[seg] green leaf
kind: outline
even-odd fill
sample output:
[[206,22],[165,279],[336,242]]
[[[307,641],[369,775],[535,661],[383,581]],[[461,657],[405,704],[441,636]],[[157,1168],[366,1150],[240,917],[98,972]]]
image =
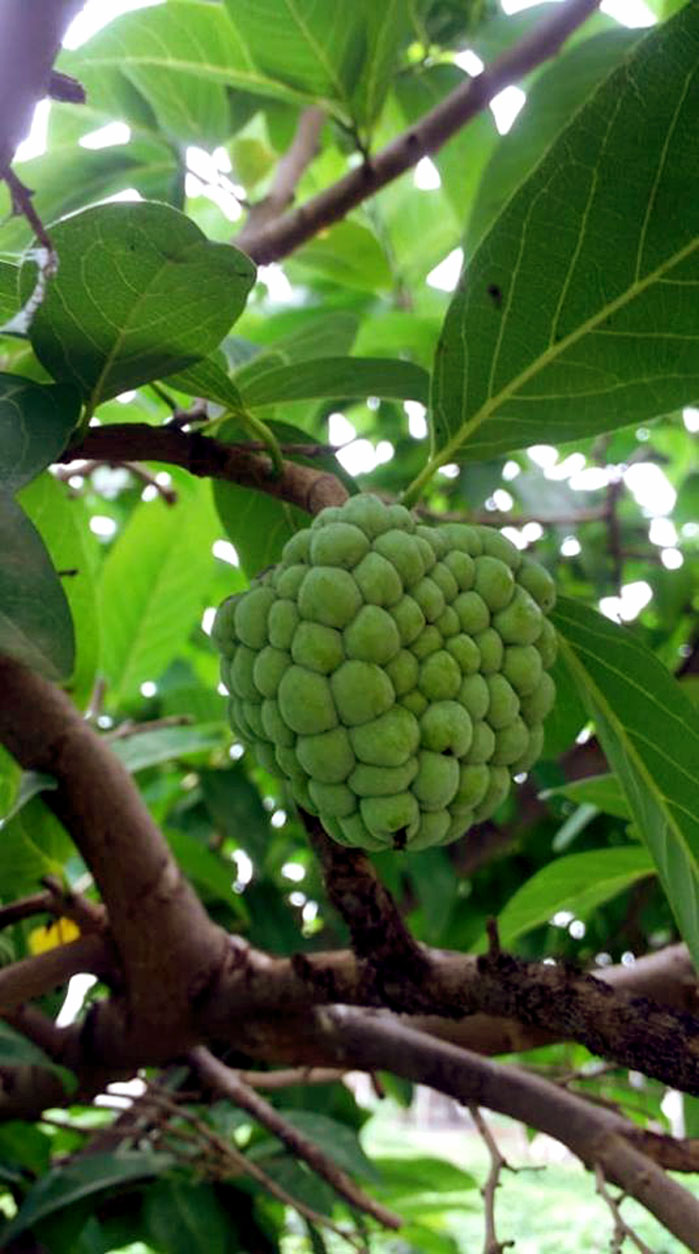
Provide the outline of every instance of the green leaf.
[[[359,21],[359,29],[357,33],[365,38],[366,46],[362,58],[361,73],[357,75],[351,101],[351,108],[355,121],[361,126],[369,127],[378,118],[388,90],[398,66],[401,45],[408,30],[409,4],[404,0],[384,0],[380,5],[371,0],[355,0],[352,13]],[[342,10],[342,0],[338,6]]]
[[[522,886],[508,902],[498,918],[498,932],[502,945],[507,948],[520,936],[533,928],[549,921],[558,910],[566,910],[583,919],[593,910],[641,878],[654,874],[653,860],[645,849],[637,846],[594,850],[558,858],[544,867]],[[477,948],[485,949],[485,938]]]
[[172,1164],[172,1158],[167,1154],[132,1151],[121,1151],[79,1158],[51,1169],[28,1193],[18,1213],[1,1234],[5,1247],[20,1234],[47,1217],[79,1200],[140,1179],[146,1179],[167,1170]]
[[39,533],[16,502],[4,492],[0,492],[0,534],[3,540],[0,555],[0,651],[54,680],[66,679],[73,670],[75,655],[74,631],[69,606],[59,578],[53,566]]
[[314,399],[365,397],[371,395],[384,398],[417,400],[426,403],[428,398],[429,378],[426,372],[411,362],[382,358],[326,357],[271,369],[251,382],[237,379],[245,403],[252,407],[279,402]]
[[323,280],[341,284],[345,287],[370,292],[380,291],[391,288],[393,281],[391,271],[385,253],[375,235],[363,225],[350,219],[339,223],[322,232],[297,251],[284,265],[292,280],[298,275],[298,281],[317,276]]
[[373,1190],[384,1203],[393,1207],[406,1217],[415,1218],[428,1213],[454,1209],[469,1208],[476,1203],[473,1194],[478,1188],[478,1183],[472,1175],[446,1160],[426,1156],[382,1157],[373,1158],[373,1164],[380,1174],[380,1185]]
[[630,632],[578,603],[562,599],[552,616],[559,633],[560,647],[576,680],[608,761],[622,787],[632,816],[650,851],[681,932],[696,960],[699,954],[699,716],[677,682],[651,652]]
[[259,792],[248,777],[241,763],[237,763],[224,770],[204,770],[200,772],[200,782],[202,793],[213,827],[221,834],[246,850],[255,863],[262,864],[269,847],[270,835],[269,813],[263,807]]
[[209,484],[178,482],[179,502],[171,507],[159,499],[139,505],[106,558],[101,575],[99,591],[104,648],[104,670],[109,681],[111,698],[136,693],[144,681],[157,680],[184,644],[205,604],[204,599],[213,571],[211,548],[221,529],[212,507]]
[[[96,205],[52,226],[52,241],[60,259],[60,269],[32,323],[30,337],[37,356],[55,378],[78,384],[90,411],[109,397],[183,368],[214,350],[241,312],[254,281],[255,267],[237,248],[207,240],[195,223],[168,205],[145,202]],[[25,299],[34,285],[33,265],[26,262],[21,274]]]
[[[483,458],[538,442],[555,443],[646,420],[690,401],[699,393],[699,306],[692,293],[699,282],[699,201],[695,194],[695,122],[699,108],[699,7],[691,3],[674,19],[648,34],[575,116],[507,206],[478,249],[451,303],[436,356],[433,389],[433,461],[409,491],[413,498],[436,467],[460,454]],[[639,127],[639,99],[652,125]],[[671,64],[672,74],[658,73],[658,66]]]
[[584,41],[557,57],[537,78],[528,91],[526,104],[508,133],[501,138],[480,182],[465,238],[465,248],[471,254],[508,199],[529,175],[563,128],[598,86],[618,65],[621,59],[639,39],[640,31],[618,28]]
[[[353,115],[351,100],[359,81],[370,70],[381,70],[381,37],[386,34],[387,26],[372,21],[375,53],[371,67],[365,64],[368,0],[355,0],[350,7],[341,0],[326,0],[321,4],[311,0],[227,0],[226,7],[231,22],[251,62],[268,78],[316,99],[339,104],[347,118]],[[380,95],[379,90],[370,101],[365,93],[364,105],[375,107]],[[392,13],[394,4],[383,5]]]
[[578,780],[546,790],[539,795],[545,800],[553,796],[562,796],[578,805],[585,804],[590,805],[603,812],[622,819],[631,819],[632,815],[618,779],[614,774],[603,774]]
[[162,727],[147,731],[147,724],[142,724],[143,731],[136,730],[131,734],[113,739],[110,746],[126,768],[132,773],[179,758],[184,758],[222,748],[229,739],[221,723],[210,726],[184,726]]
[[[376,1167],[364,1152],[354,1129],[325,1115],[312,1111],[284,1108],[284,1117],[296,1130],[321,1149],[324,1154],[350,1175],[357,1176],[377,1182],[379,1178]],[[279,1142],[275,1140],[266,1140],[256,1145],[250,1156],[257,1160],[279,1152]]]
[[[235,22],[240,5],[228,13],[223,5],[195,3],[179,0],[176,4],[163,5],[122,15],[77,52],[61,54],[58,67],[84,83],[93,104],[109,110],[114,94],[114,72],[122,74],[159,109],[163,123],[169,126],[175,104],[171,98],[181,80],[186,95],[202,83],[211,83],[303,104],[316,97],[313,89],[270,75],[265,64],[258,65],[247,38],[246,19],[253,22],[256,15],[243,14],[243,30]],[[274,12],[273,27],[279,29],[278,12]]]
[[10,320],[17,311],[19,305],[18,286],[18,279],[19,271],[17,266],[9,262],[0,261],[0,333],[6,322]]
[[74,851],[74,847],[64,827],[36,794],[17,812],[0,825],[2,829],[0,843],[0,881],[3,886],[3,894],[10,898],[36,889],[41,878],[49,874],[61,878],[65,861]]
[[167,831],[167,838],[173,853],[183,871],[200,889],[214,898],[222,901],[244,921],[248,920],[249,914],[243,897],[233,891],[236,878],[236,870],[234,862],[225,860],[201,844],[197,839],[186,832],[172,828]]
[[62,385],[42,385],[17,375],[0,373],[0,487],[13,492],[32,479],[57,458],[65,448],[79,417],[79,397],[74,387]]
[[80,708],[86,708],[93,690],[100,654],[100,639],[93,557],[88,548],[90,537],[86,508],[79,498],[70,496],[66,487],[46,472],[21,491],[19,501],[41,536],[55,569],[65,573],[61,581],[73,621],[76,646],[75,663],[69,686],[71,697]]
[[229,1254],[229,1222],[228,1217],[211,1184],[200,1180],[195,1183],[178,1179],[159,1181],[145,1192],[144,1219],[147,1232],[158,1248],[171,1254]]
[[5,808],[0,808],[0,819],[6,823],[17,814],[33,798],[45,791],[54,791],[58,786],[55,777],[38,772],[30,771],[22,772],[18,765],[12,760],[17,772],[17,785],[12,793],[8,790],[8,802]]
[[56,1065],[46,1053],[23,1035],[4,1022],[0,1020],[0,1067],[13,1067],[29,1065],[52,1071],[62,1078],[68,1092],[74,1091],[77,1083],[76,1077],[64,1067]]
[[229,377],[222,363],[214,357],[207,357],[186,369],[166,377],[165,384],[192,396],[204,398],[222,406],[227,410],[244,413],[244,405],[239,391],[236,385]]

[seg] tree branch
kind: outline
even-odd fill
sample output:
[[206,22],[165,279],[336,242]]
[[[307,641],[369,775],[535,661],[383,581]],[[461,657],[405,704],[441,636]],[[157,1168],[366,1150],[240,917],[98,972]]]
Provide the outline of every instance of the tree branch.
[[308,1034],[323,1044],[326,1061],[368,1071],[385,1068],[389,1058],[391,1072],[444,1093],[467,1105],[476,1104],[507,1115],[544,1132],[567,1146],[588,1168],[600,1167],[606,1179],[616,1182],[625,1193],[641,1202],[671,1233],[694,1250],[699,1229],[699,1201],[628,1141],[625,1132],[633,1127],[620,1116],[589,1104],[583,1099],[519,1069],[499,1064],[429,1037],[389,1017],[380,1017],[342,1007],[316,1013],[314,1023],[309,1015]]
[[501,90],[555,54],[564,42],[598,7],[599,0],[564,0],[551,15],[477,77],[457,88],[417,123],[397,137],[382,150],[307,202],[254,233],[246,231],[245,250],[259,265],[280,260],[328,226],[346,216],[349,211],[417,163],[422,157],[436,152],[469,121],[482,111]]
[[115,957],[107,940],[99,935],[84,935],[73,941],[33,956],[22,959],[0,970],[0,1015],[4,1015],[26,1002],[47,994],[65,983],[75,974],[86,972],[108,979],[115,971]]
[[237,1074],[214,1057],[208,1049],[198,1048],[188,1054],[188,1059],[203,1085],[217,1095],[225,1098],[247,1113],[282,1142],[290,1152],[307,1163],[317,1175],[326,1180],[337,1193],[354,1208],[369,1214],[386,1227],[399,1228],[403,1222],[401,1218],[369,1197],[356,1186],[349,1176],[321,1151],[317,1145],[301,1133],[272,1106],[240,1078]]
[[302,111],[299,117],[296,133],[288,150],[278,162],[270,190],[263,200],[251,206],[246,222],[236,237],[236,245],[247,252],[248,246],[270,223],[282,215],[294,198],[298,182],[318,151],[319,138],[326,117],[320,108],[312,107]]
[[295,505],[314,515],[327,505],[341,505],[347,498],[347,491],[334,475],[291,461],[285,461],[282,475],[274,477],[268,457],[239,445],[226,445],[198,432],[185,432],[170,424],[160,427],[137,423],[126,423],[90,428],[81,443],[67,450],[58,461],[70,462],[78,458],[111,462],[156,461],[180,466],[199,477],[222,479],[252,488]]
[[10,658],[0,658],[0,741],[25,769],[44,772],[55,777],[58,787],[46,795],[46,802],[70,832],[93,874],[107,908],[114,941],[123,964],[129,999],[132,1031],[149,1039],[154,1029],[168,1052],[175,1048],[173,1032],[187,1040],[192,1003],[212,979],[222,963],[226,936],[211,922],[194,891],[181,874],[167,846],[125,768],[91,728],[63,692]]

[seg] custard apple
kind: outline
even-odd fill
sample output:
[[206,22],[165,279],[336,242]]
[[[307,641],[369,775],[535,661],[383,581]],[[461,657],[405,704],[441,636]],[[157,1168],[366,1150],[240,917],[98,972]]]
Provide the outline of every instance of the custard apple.
[[297,804],[319,816],[327,832],[338,842],[371,850],[423,848],[452,841],[495,811],[508,792],[511,776],[529,769],[542,751],[544,719],[554,703],[555,689],[548,671],[556,655],[555,631],[546,616],[556,599],[550,574],[490,527],[448,523],[433,527],[421,525],[406,508],[357,494],[340,507],[327,508],[286,544],[280,565],[262,573],[246,592],[226,600],[218,612],[213,635],[222,656],[222,679],[231,696],[230,713],[233,729],[268,771],[287,780]]

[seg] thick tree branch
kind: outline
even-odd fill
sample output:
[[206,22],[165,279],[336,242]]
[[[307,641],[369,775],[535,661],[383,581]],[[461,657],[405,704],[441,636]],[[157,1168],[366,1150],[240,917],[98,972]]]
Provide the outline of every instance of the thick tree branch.
[[324,506],[341,504],[348,498],[346,490],[334,475],[291,461],[285,461],[282,475],[274,477],[268,457],[239,445],[229,446],[197,432],[185,432],[171,425],[156,427],[147,424],[127,423],[90,428],[81,442],[62,455],[61,461],[70,462],[78,458],[111,462],[156,461],[180,466],[196,476],[226,480],[252,488],[295,505],[311,514],[317,514]]
[[537,28],[499,58],[479,76],[456,89],[418,122],[393,140],[386,147],[309,201],[254,233],[246,231],[245,251],[259,264],[280,260],[328,226],[346,216],[348,212],[417,163],[422,157],[436,152],[469,121],[482,111],[500,91],[555,54],[566,40],[598,7],[599,0],[564,0]]
[[84,0],[32,0],[30,17],[26,0],[4,0],[0,10],[0,176],[4,176],[20,142],[29,131],[35,106],[43,97],[68,88],[68,82],[74,98],[81,98],[78,86],[64,76],[53,76],[52,66],[69,23],[82,6]]
[[11,659],[0,657],[0,740],[25,769],[45,772],[57,779],[58,788],[46,795],[46,802],[64,823],[92,871],[108,911],[114,941],[124,967],[134,1034],[156,1029],[164,1046],[171,1051],[175,1040],[167,1034],[176,1031],[187,1041],[191,1003],[200,995],[221,964],[225,936],[209,920],[200,901],[181,874],[159,829],[155,825],[127,771],[61,691]]

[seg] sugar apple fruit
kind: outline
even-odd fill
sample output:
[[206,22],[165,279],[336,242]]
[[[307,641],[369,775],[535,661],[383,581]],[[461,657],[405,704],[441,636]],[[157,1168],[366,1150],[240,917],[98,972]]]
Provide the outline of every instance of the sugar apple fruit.
[[490,527],[449,523],[434,527],[420,525],[406,508],[357,494],[340,507],[327,508],[285,544],[281,564],[262,573],[246,592],[226,600],[218,612],[213,635],[222,656],[222,679],[231,696],[230,715],[234,730],[267,770],[286,779],[298,804],[319,816],[328,833],[340,843],[376,851],[388,848],[417,850],[456,839],[495,811],[508,792],[511,776],[529,769],[542,751],[544,719],[554,703],[555,689],[548,671],[555,659],[556,635],[546,615],[555,602],[555,586],[549,573]]

